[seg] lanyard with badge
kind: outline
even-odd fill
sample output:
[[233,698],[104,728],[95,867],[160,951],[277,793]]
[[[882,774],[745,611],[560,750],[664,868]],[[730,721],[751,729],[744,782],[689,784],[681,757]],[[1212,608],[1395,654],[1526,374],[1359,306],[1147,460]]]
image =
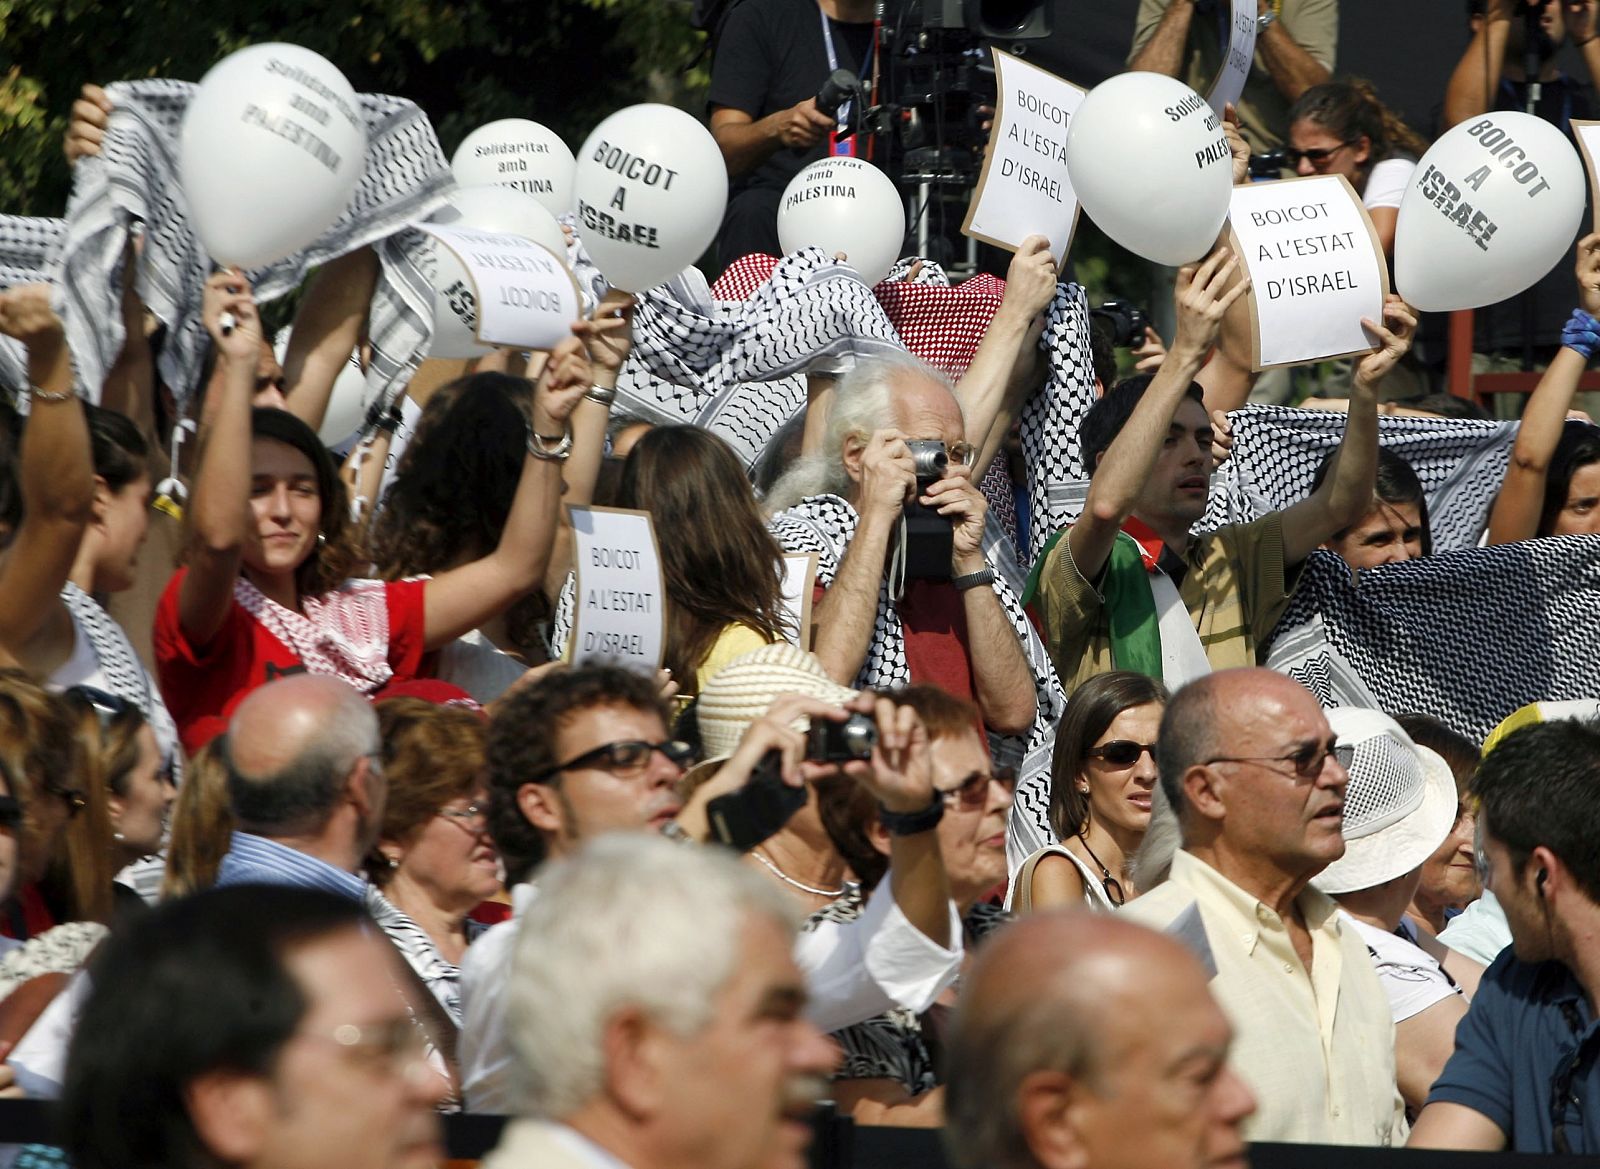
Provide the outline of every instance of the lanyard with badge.
[[[840,136],[840,127],[848,126],[853,100],[847,100],[841,103],[836,113],[836,126],[828,135],[828,152],[830,156],[857,157],[856,135],[852,134]],[[818,8],[830,74],[840,68],[832,32],[831,21],[819,2]],[[862,87],[860,92],[865,92],[866,79],[876,59],[877,39],[875,34],[871,48],[865,56],[856,74]]]

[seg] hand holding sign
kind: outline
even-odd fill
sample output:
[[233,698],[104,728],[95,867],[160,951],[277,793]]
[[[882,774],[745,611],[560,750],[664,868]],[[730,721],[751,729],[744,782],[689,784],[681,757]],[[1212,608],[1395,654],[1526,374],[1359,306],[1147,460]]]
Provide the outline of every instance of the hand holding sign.
[[1208,94],[1208,102],[1217,114],[1222,115],[1226,108],[1239,100],[1244,90],[1253,63],[1258,29],[1258,0],[1230,0],[1230,5],[1227,52],[1218,75]]
[[294,44],[268,43],[243,48],[217,64],[202,78],[185,114],[179,144],[179,177],[196,232],[211,257],[221,265],[251,269],[271,264],[310,245],[342,215],[366,168],[367,131],[356,94],[339,70],[320,55]]
[[1414,310],[1396,294],[1389,293],[1382,311],[1384,325],[1364,317],[1361,324],[1378,338],[1379,347],[1362,358],[1356,365],[1353,381],[1357,388],[1373,389],[1409,351],[1418,323]]

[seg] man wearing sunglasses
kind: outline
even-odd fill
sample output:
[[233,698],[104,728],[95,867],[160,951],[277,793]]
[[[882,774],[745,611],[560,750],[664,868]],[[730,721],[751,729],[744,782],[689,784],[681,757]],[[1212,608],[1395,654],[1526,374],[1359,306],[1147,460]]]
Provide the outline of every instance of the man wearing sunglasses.
[[1342,925],[1336,903],[1309,883],[1345,851],[1342,829],[1346,775],[1332,731],[1316,698],[1295,680],[1270,670],[1250,668],[1213,673],[1177,691],[1163,714],[1157,752],[1161,786],[1178,820],[1182,840],[1167,879],[1120,912],[1190,944],[1212,975],[1211,989],[1237,1033],[1231,1063],[1258,1100],[1258,1110],[1243,1128],[1250,1141],[1375,1145],[1399,1143],[1405,1136],[1404,1106],[1396,1085],[1394,1027],[1388,1000],[1357,930]]

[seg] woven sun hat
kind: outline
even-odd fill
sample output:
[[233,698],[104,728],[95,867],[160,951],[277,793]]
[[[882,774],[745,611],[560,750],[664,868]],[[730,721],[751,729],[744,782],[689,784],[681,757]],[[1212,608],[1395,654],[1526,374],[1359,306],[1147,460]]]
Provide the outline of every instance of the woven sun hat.
[[[749,724],[762,717],[777,697],[796,693],[840,706],[856,697],[856,692],[834,683],[816,656],[786,642],[769,644],[736,658],[701,685],[695,708],[705,761],[694,769],[695,774],[730,757]],[[800,718],[793,725],[803,731],[809,720]]]
[[1342,831],[1347,846],[1343,855],[1312,880],[1312,886],[1330,895],[1368,889],[1408,873],[1422,864],[1444,841],[1456,823],[1458,795],[1452,771],[1441,755],[1415,743],[1394,720],[1379,711],[1350,707],[1330,709],[1325,713],[1338,741],[1338,754],[1348,773]]

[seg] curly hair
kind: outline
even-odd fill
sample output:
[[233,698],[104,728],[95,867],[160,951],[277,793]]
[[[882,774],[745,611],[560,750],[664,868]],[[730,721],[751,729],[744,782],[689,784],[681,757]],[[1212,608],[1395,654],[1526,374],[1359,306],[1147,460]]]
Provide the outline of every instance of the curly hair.
[[[527,379],[489,371],[460,378],[439,388],[424,407],[414,435],[404,451],[368,539],[376,574],[387,581],[440,572],[489,554],[496,547],[509,516],[522,471],[533,388]],[[549,616],[543,595],[537,591],[518,601],[507,614],[508,633],[519,649],[530,652],[539,642],[538,624]]]
[[490,833],[506,867],[507,885],[523,881],[549,852],[543,836],[522,814],[517,795],[527,779],[562,763],[555,755],[559,733],[570,719],[589,708],[619,705],[659,716],[664,727],[672,726],[672,713],[652,679],[629,669],[610,665],[558,669],[504,698],[489,725],[486,748],[488,771]]
[[660,552],[668,602],[664,663],[687,695],[698,691],[698,669],[722,630],[741,622],[772,642],[782,640],[790,623],[782,604],[783,551],[764,523],[750,484],[732,450],[718,436],[696,426],[657,426],[637,441],[624,464],[617,505],[649,511],[660,539]]
[[1428,150],[1428,143],[1380,100],[1371,82],[1353,77],[1342,80],[1325,82],[1307,89],[1289,110],[1287,125],[1305,118],[1315,123],[1340,140],[1349,143],[1365,136],[1371,144],[1367,166],[1394,157],[1420,158]]
[[36,880],[42,877],[60,841],[45,838],[39,807],[44,798],[62,798],[66,793],[79,791],[84,766],[73,714],[62,700],[44,690],[24,671],[4,668],[0,673],[0,768],[24,812],[18,863],[22,880]]
[[[463,708],[441,705],[418,698],[396,697],[375,702],[382,741],[382,763],[388,787],[380,838],[405,841],[414,835],[451,800],[472,796],[484,783],[486,727],[480,716]],[[372,883],[385,886],[395,871],[375,845],[364,865]]]
[[316,477],[320,504],[319,531],[322,539],[295,572],[296,587],[301,596],[318,596],[338,588],[349,578],[362,559],[357,530],[351,521],[347,491],[331,455],[315,433],[304,421],[282,409],[253,408],[251,421],[253,437],[273,439],[299,450],[311,461]]

